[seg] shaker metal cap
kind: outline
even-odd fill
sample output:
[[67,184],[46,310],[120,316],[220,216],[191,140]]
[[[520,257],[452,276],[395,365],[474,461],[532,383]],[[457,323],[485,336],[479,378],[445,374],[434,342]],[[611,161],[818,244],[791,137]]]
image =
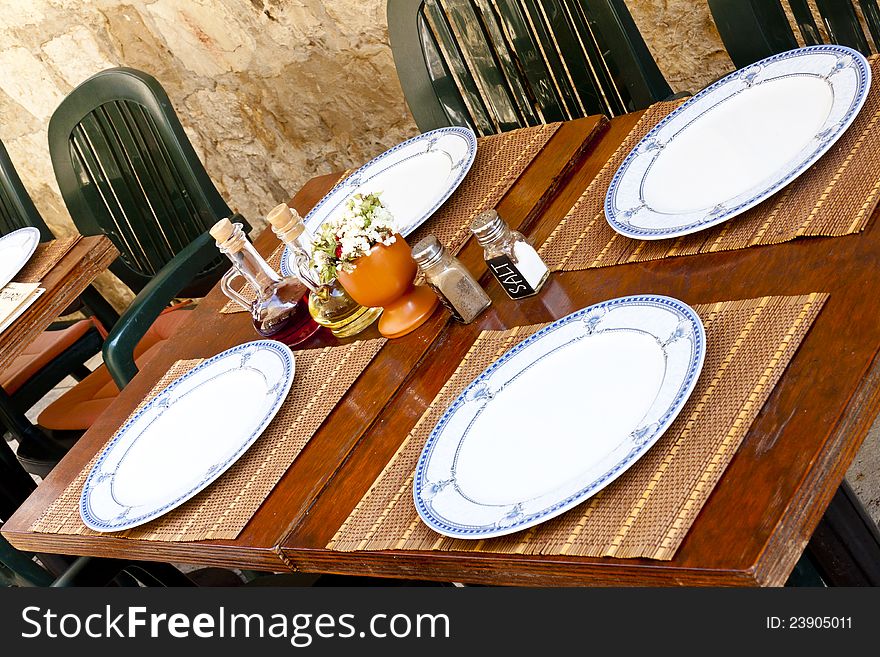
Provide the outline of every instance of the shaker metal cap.
[[444,247],[434,235],[429,234],[412,247],[412,256],[416,263],[421,267],[428,267],[439,261],[442,256],[444,251]]
[[470,225],[470,229],[477,239],[480,244],[484,245],[493,241],[502,234],[507,227],[495,209],[490,209],[482,212],[473,219]]

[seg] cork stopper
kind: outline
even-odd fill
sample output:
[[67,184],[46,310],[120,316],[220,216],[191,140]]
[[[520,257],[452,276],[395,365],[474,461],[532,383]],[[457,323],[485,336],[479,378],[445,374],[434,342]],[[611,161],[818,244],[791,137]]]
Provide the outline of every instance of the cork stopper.
[[209,231],[212,236],[219,243],[225,242],[228,238],[232,236],[234,229],[232,222],[227,217],[217,222]]
[[299,214],[293,209],[282,203],[271,210],[267,215],[267,219],[276,234],[280,235],[286,233],[285,237],[289,240],[298,238],[305,231],[305,227]]
[[[219,221],[210,228],[209,232],[219,246],[223,245],[234,235],[236,226],[227,217]],[[226,245],[227,250],[231,253],[235,253],[243,248],[243,243],[239,244]]]

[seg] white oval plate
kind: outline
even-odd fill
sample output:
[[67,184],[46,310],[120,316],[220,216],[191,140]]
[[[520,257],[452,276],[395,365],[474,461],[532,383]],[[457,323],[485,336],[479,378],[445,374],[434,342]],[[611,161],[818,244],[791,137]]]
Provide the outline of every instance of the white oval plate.
[[33,227],[23,227],[0,237],[0,289],[8,284],[30,259],[34,253],[40,241],[40,234],[38,229]]
[[836,45],[816,45],[775,55],[729,75],[696,94],[658,123],[627,156],[613,178],[605,198],[605,215],[612,228],[625,236],[645,240],[674,238],[715,226],[750,209],[792,181],[825,154],[850,125],[865,102],[872,78],[867,60],[855,50]]
[[[399,233],[405,238],[431,216],[448,198],[460,184],[472,165],[476,155],[477,143],[475,134],[469,128],[454,126],[429,131],[395,146],[368,162],[334,187],[304,218],[305,227],[313,236],[323,222],[344,212],[346,200],[357,193],[366,194],[380,191],[382,201],[393,216]],[[282,274],[289,277],[295,269],[289,249],[285,248],[281,261]]]
[[100,532],[114,532],[138,526],[167,513],[190,499],[218,478],[254,443],[276,414],[287,395],[294,377],[294,355],[286,345],[273,340],[259,340],[231,348],[203,362],[174,381],[117,431],[96,462],[85,483],[80,503],[80,513],[85,526]]
[[450,406],[430,435],[417,464],[413,489],[415,508],[428,526],[443,535],[472,540],[505,535],[542,523],[580,504],[619,477],[657,441],[681,410],[695,386],[706,353],[703,323],[690,307],[676,299],[652,294],[615,299],[582,309],[547,326],[508,351],[476,378]]

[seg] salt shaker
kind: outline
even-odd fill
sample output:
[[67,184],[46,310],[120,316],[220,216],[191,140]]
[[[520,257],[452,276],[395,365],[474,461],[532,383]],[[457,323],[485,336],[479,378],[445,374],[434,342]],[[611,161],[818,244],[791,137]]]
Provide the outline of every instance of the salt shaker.
[[448,252],[435,236],[429,235],[412,247],[412,256],[425,276],[426,281],[455,319],[463,323],[470,323],[492,303],[489,297],[463,264]]
[[517,231],[511,230],[495,210],[490,209],[478,214],[471,223],[470,229],[484,249],[484,257],[489,269],[511,299],[519,299],[538,293],[549,276],[549,269],[526,238]]

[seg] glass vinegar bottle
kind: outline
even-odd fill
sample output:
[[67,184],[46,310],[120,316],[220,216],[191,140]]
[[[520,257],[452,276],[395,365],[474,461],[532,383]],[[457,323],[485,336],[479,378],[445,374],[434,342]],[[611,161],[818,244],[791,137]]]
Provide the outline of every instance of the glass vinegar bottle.
[[[298,345],[316,332],[320,327],[310,316],[306,299],[307,289],[296,277],[280,277],[257,252],[244,233],[242,224],[223,219],[209,230],[217,243],[218,249],[232,261],[234,267],[221,278],[221,288],[225,295],[250,311],[255,329],[259,335],[280,341],[290,346]],[[238,276],[242,277],[257,295],[252,301],[231,286],[231,281]]]
[[311,244],[301,216],[293,209],[284,204],[280,204],[271,210],[267,218],[276,236],[289,248],[296,267],[296,275],[309,289],[309,311],[315,322],[330,329],[334,335],[341,338],[356,335],[372,324],[382,314],[382,309],[365,307],[354,301],[336,279],[326,283],[320,282],[320,276],[310,265]]

